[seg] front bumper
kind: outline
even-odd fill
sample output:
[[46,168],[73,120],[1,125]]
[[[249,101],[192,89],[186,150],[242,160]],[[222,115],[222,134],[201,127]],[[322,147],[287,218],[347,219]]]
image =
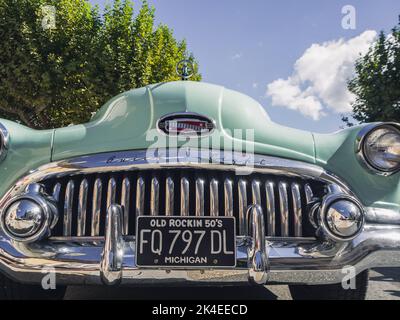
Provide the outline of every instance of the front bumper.
[[[266,239],[266,252],[268,259],[268,267],[265,271],[267,284],[319,284],[340,283],[347,273],[345,267],[354,267],[356,273],[375,267],[400,266],[400,227],[385,225],[366,225],[364,231],[355,239],[348,243],[318,242],[314,239]],[[11,241],[0,234],[0,271],[12,279],[24,283],[41,283],[44,276],[50,272],[55,272],[57,284],[73,285],[104,284],[104,252],[106,245],[104,239],[56,240],[49,242],[27,244]],[[237,239],[237,264],[235,268],[227,269],[211,269],[177,270],[137,268],[135,264],[135,241],[133,237],[123,239],[121,250],[121,264],[117,271],[121,285],[158,284],[200,284],[207,285],[248,283],[249,271],[253,266],[249,265],[249,253],[254,247],[254,242],[244,237]]]

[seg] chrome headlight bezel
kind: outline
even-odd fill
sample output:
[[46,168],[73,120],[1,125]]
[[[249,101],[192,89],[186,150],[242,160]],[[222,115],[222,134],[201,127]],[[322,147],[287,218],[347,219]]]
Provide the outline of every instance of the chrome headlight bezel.
[[9,133],[7,129],[0,123],[0,162],[5,159],[6,156],[8,151],[9,145]]
[[[58,220],[58,211],[53,199],[44,192],[43,186],[37,183],[34,183],[27,186],[25,192],[15,196],[8,200],[0,211],[0,227],[3,233],[11,239],[19,242],[30,243],[41,240],[42,238],[50,236],[51,230],[56,224]],[[25,200],[31,202],[40,207],[42,212],[40,225],[38,227],[34,232],[23,235],[19,235],[11,231],[8,227],[6,221],[7,213],[10,207],[14,204]]]
[[[324,231],[330,238],[337,242],[348,241],[352,240],[358,236],[363,230],[365,222],[365,211],[363,205],[355,197],[341,193],[336,194],[331,194],[324,197],[319,214],[319,220]],[[329,209],[336,203],[341,202],[339,201],[344,201],[350,203],[359,210],[359,215],[354,217],[354,225],[356,226],[356,230],[350,234],[346,234],[339,232],[340,230],[336,229],[336,226],[332,227],[332,226],[329,222]]]
[[363,128],[359,133],[357,137],[355,146],[356,152],[357,157],[362,165],[371,172],[375,174],[385,176],[389,176],[396,173],[400,171],[400,163],[395,167],[391,169],[386,169],[376,166],[369,158],[366,151],[366,142],[370,135],[376,131],[380,129],[386,128],[397,131],[400,137],[400,124],[396,123],[390,123],[373,123]]

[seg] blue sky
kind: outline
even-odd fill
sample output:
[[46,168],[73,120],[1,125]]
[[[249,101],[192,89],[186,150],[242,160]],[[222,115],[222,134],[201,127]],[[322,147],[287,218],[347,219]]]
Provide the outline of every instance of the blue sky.
[[[203,81],[222,85],[228,88],[240,91],[254,98],[262,104],[275,122],[293,127],[320,132],[330,132],[338,130],[341,125],[340,115],[348,110],[349,95],[345,87],[345,81],[352,73],[351,68],[358,52],[366,49],[374,39],[375,33],[381,30],[388,31],[397,24],[400,11],[400,0],[349,0],[343,1],[299,0],[253,0],[249,1],[229,0],[148,0],[156,9],[156,20],[170,26],[178,39],[187,39],[189,49],[199,61]],[[342,24],[342,7],[351,4],[355,9],[355,29],[343,29]],[[89,0],[94,4],[98,4],[102,7],[108,1],[100,0]],[[139,8],[140,2],[136,0],[135,5]]]

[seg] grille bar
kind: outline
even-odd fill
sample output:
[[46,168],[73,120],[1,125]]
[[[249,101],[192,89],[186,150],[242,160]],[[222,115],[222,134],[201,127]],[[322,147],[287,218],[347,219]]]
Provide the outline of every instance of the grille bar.
[[157,178],[155,177],[153,177],[151,181],[151,190],[150,209],[150,215],[155,216],[157,216],[159,211],[159,182]]
[[274,190],[275,186],[273,182],[268,180],[265,184],[266,196],[266,203],[267,225],[267,234],[272,235],[270,236],[275,236],[276,232],[275,231],[275,203]]
[[186,177],[182,177],[184,178],[181,178],[181,216],[188,216],[189,214],[189,182],[187,178]]
[[[321,182],[296,178],[271,176],[257,174],[237,177],[232,173],[216,173],[206,170],[199,172],[187,169],[178,171],[170,170],[163,171],[155,170],[74,176],[73,178],[55,179],[45,185],[58,203],[59,208],[65,214],[60,222],[60,234],[53,235],[66,237],[103,236],[107,208],[112,204],[120,204],[123,208],[123,235],[135,235],[136,217],[140,215],[154,215],[209,216],[216,217],[221,215],[237,217],[237,235],[247,235],[246,211],[249,205],[258,204],[263,208],[266,234],[273,237],[294,237],[313,236],[315,229],[308,221],[308,214],[304,211],[309,203],[323,196],[325,185]],[[87,223],[90,228],[86,228]]]
[[213,178],[210,183],[210,216],[214,216],[214,217],[218,216],[219,212],[219,203],[218,186],[218,182],[217,180]]
[[166,182],[166,207],[165,211],[167,216],[172,216],[174,211],[174,182],[172,178],[171,177],[167,177]]
[[233,187],[232,182],[230,179],[226,179],[224,183],[224,193],[225,207],[224,205],[225,212],[225,216],[233,216]]
[[313,200],[313,196],[314,198],[313,192],[311,187],[307,182],[304,187],[306,200],[307,204],[310,204]]
[[144,209],[145,183],[144,179],[141,177],[140,176],[137,180],[137,184],[136,203],[136,216],[139,216],[144,214]]
[[130,206],[131,186],[130,181],[128,177],[124,177],[122,184],[121,197],[121,205],[123,209],[123,233],[124,235],[128,235],[129,229],[129,218]]
[[200,178],[199,178],[197,179],[196,180],[196,216],[204,216],[204,191],[204,180]]
[[256,180],[253,180],[252,183],[252,203],[255,204],[261,205],[261,201],[260,186],[260,182]]
[[292,197],[293,201],[293,205],[294,229],[294,233],[295,237],[301,237],[302,235],[302,216],[301,199],[300,188],[298,184],[294,183],[291,186]]
[[238,188],[239,208],[239,233],[242,234],[247,234],[247,225],[245,220],[246,218],[246,213],[248,204],[247,199],[247,183],[244,179],[240,179],[238,183]]
[[71,180],[67,183],[65,195],[64,210],[63,231],[63,235],[66,236],[71,236],[72,226],[72,216],[73,204],[74,186],[74,182]]
[[91,232],[91,236],[99,236],[100,226],[100,218],[101,206],[102,182],[100,178],[97,178],[94,183],[93,198],[92,217]]
[[111,205],[116,203],[116,183],[115,179],[111,177],[109,180],[108,184],[107,195],[107,203],[106,210],[108,210],[108,209]]
[[88,189],[88,183],[87,179],[83,179],[80,185],[79,194],[78,214],[77,235],[78,236],[85,236],[86,220],[87,203]]
[[287,188],[287,184],[283,182],[279,182],[279,193],[280,209],[281,229],[281,234],[284,238],[289,236],[289,211],[288,204],[289,206]]
[[60,198],[61,188],[61,182],[60,184],[59,182],[55,184],[53,188],[52,196],[55,201],[58,202]]

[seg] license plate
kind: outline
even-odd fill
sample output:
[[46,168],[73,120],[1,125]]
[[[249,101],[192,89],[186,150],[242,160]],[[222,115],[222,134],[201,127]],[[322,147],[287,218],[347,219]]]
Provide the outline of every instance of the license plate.
[[236,263],[236,244],[235,221],[235,217],[190,217],[140,216],[137,218],[136,247],[136,265],[140,267],[164,267],[185,268],[208,267],[216,268],[221,267],[234,267]]

